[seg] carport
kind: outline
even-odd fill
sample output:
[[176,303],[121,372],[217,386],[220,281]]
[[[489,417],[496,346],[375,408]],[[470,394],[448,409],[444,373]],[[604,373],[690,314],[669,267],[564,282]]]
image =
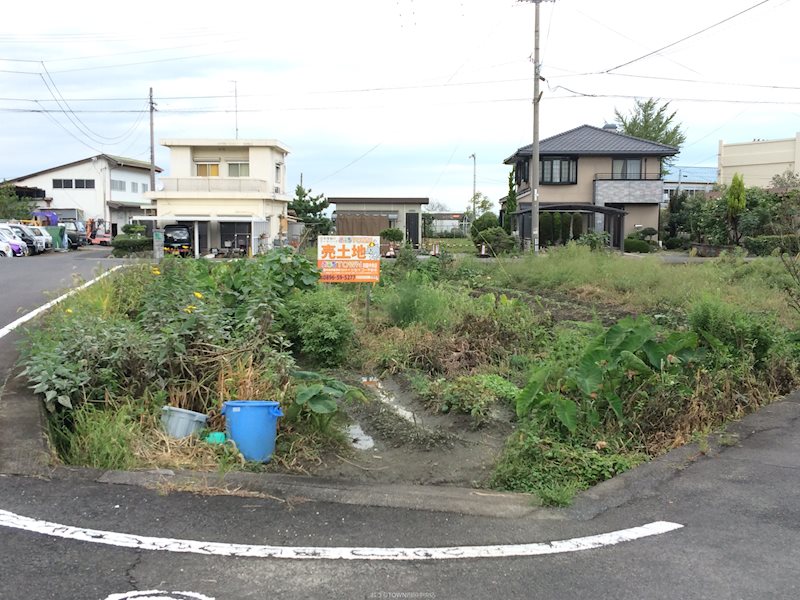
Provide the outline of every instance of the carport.
[[[596,230],[597,226],[596,218],[599,214],[603,217],[602,222],[603,230],[609,232],[611,236],[611,248],[617,247],[620,251],[624,253],[624,220],[627,212],[623,210],[606,206],[599,206],[588,204],[543,204],[539,206],[539,212],[560,213],[575,213],[592,215],[592,228]],[[513,213],[517,219],[517,226],[523,244],[532,240],[532,208],[526,208]]]

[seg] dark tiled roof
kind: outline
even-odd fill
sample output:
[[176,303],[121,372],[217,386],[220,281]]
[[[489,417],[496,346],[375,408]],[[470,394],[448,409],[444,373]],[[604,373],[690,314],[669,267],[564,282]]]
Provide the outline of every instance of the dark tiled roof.
[[[679,153],[679,148],[631,136],[611,130],[598,128],[588,125],[583,125],[540,141],[540,155],[602,156],[671,156]],[[531,157],[532,151],[532,143],[517,150],[515,154],[505,160],[505,164],[510,164],[521,158]]]
[[328,203],[337,204],[415,204],[420,205],[429,203],[429,198],[425,198],[421,197],[417,198],[369,197],[327,197]]

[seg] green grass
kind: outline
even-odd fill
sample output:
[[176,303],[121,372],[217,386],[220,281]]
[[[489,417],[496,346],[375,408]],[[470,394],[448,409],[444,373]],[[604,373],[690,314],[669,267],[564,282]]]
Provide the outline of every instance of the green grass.
[[784,291],[788,277],[778,259],[764,258],[748,263],[729,261],[714,261],[701,264],[666,265],[656,256],[632,259],[609,253],[591,252],[586,248],[572,245],[540,256],[527,255],[521,259],[499,260],[490,265],[483,265],[496,284],[531,291],[550,289],[565,291],[573,290],[592,297],[593,300],[627,306],[632,310],[661,311],[675,310],[686,311],[701,297],[714,298],[726,303],[746,307],[749,311],[775,314],[784,325],[797,327],[797,316],[790,308]]
[[434,244],[438,244],[441,251],[446,251],[454,254],[457,253],[466,253],[475,254],[475,247],[470,238],[426,238],[424,241],[424,245],[429,251],[433,248]]

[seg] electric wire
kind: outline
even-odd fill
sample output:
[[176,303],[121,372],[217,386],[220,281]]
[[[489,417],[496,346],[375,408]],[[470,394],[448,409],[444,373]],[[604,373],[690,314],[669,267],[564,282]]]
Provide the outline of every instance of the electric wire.
[[[122,143],[129,137],[139,124],[139,120],[135,121],[133,125],[125,132],[118,136],[106,136],[93,130],[75,114],[71,107],[62,94],[49,72],[44,62],[40,62],[47,78],[42,78],[51,94],[57,102],[58,106],[65,107],[65,115],[92,141],[99,144],[114,143]],[[57,94],[57,98],[47,83],[48,80]],[[74,122],[70,114],[76,118]],[[81,124],[79,127],[75,121]]]
[[771,1],[772,0],[761,0],[761,1],[722,20],[693,33],[683,37],[676,41],[638,57],[625,62],[605,70],[604,73],[608,73],[642,60],[669,48],[673,47],[683,42],[698,36],[708,31],[734,19]]

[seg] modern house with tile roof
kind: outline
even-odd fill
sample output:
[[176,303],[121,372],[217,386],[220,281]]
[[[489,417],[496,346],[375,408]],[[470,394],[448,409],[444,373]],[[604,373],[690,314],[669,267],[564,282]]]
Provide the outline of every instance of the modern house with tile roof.
[[[613,126],[599,127],[584,125],[540,141],[539,204],[542,212],[569,212],[582,215],[583,230],[608,231],[611,235],[613,245],[618,246],[623,238],[635,230],[649,227],[658,228],[659,206],[663,199],[662,160],[678,153],[678,148],[620,133]],[[520,148],[503,162],[515,167],[518,209],[516,216],[519,235],[524,240],[531,240],[531,190],[529,175],[532,144]]]
[[[37,206],[41,208],[74,208],[83,211],[85,219],[92,219],[113,234],[135,216],[146,214],[151,202],[143,195],[150,190],[150,162],[106,154],[100,154],[85,159],[49,168],[9,180],[5,183],[44,190],[44,198],[37,199]],[[154,167],[157,174],[163,170],[159,167]]]

